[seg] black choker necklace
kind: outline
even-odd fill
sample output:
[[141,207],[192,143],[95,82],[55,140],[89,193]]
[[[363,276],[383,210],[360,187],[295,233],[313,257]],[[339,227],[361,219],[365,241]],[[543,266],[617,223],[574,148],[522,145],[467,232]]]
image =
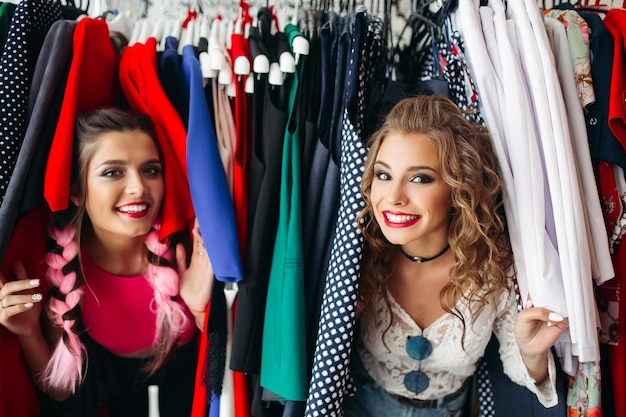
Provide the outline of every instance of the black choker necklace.
[[425,257],[413,256],[409,255],[406,253],[401,249],[402,254],[409,260],[412,262],[417,263],[422,263],[426,262],[431,261],[443,255],[450,247],[449,242],[439,253],[431,257]]

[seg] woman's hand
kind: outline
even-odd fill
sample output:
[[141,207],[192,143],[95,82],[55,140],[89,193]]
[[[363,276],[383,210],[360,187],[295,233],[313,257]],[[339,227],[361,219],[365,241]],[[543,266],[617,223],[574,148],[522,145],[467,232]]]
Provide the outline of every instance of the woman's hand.
[[521,353],[530,375],[539,383],[547,376],[547,352],[557,341],[568,326],[568,319],[560,315],[545,308],[535,307],[529,307],[520,311],[515,327],[515,337]]
[[203,326],[203,320],[206,308],[211,296],[214,277],[212,266],[201,237],[197,218],[193,230],[193,249],[190,262],[188,268],[186,265],[186,253],[183,244],[177,244],[176,253],[179,275],[181,279],[180,284],[180,295],[187,306],[196,318],[196,322]]
[[17,279],[14,281],[8,281],[0,273],[0,324],[17,336],[29,336],[36,331],[40,331],[40,323],[39,321],[41,310],[42,293],[36,291],[40,284],[40,279],[29,279],[23,264],[19,261],[15,261],[13,265],[14,272]]

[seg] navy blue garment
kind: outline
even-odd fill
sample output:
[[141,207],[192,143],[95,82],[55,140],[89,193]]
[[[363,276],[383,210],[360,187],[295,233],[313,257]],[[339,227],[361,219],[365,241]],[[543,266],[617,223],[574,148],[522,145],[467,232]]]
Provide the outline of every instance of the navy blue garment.
[[608,118],[611,76],[614,51],[614,41],[612,35],[606,28],[601,18],[597,15],[590,13],[580,13],[587,23],[590,29],[590,47],[593,56],[591,68],[592,79],[596,101],[587,106],[587,111],[585,116],[591,155],[592,159],[610,162],[619,166],[626,170],[626,153],[624,148],[614,135],[608,125]]
[[62,17],[60,5],[57,1],[27,0],[22,0],[14,12],[0,62],[0,98],[2,102],[0,109],[0,205],[3,200],[19,154],[25,130],[25,124],[29,91],[35,64],[46,35],[51,25]]
[[336,33],[337,34],[334,40],[334,47],[336,52],[334,65],[330,67],[335,70],[332,107],[330,123],[328,148],[335,163],[340,166],[341,156],[342,119],[344,115],[345,101],[345,95],[344,90],[349,82],[346,78],[347,74],[347,57],[350,49],[351,37],[351,29],[349,25],[349,20],[350,16],[345,16],[338,21],[341,23]]
[[342,131],[340,144],[340,204],[323,296],[315,354],[305,416],[341,415],[343,399],[350,384],[349,365],[355,328],[356,308],[361,251],[363,238],[355,220],[358,213],[364,206],[360,192],[360,179],[362,175],[367,148],[353,125],[348,108],[358,110],[364,108],[365,94],[357,95],[356,102],[351,102],[359,88],[365,89],[370,80],[366,76],[376,74],[365,70],[370,66],[376,67],[377,59],[381,57],[382,24],[370,24],[373,17],[366,15],[363,8],[358,8],[351,23],[355,35],[347,45],[346,55],[347,61],[345,78],[346,82],[345,90],[348,94],[343,97]]
[[166,45],[164,50],[161,54],[158,69],[158,74],[163,90],[179,115],[186,129],[188,128],[189,110],[189,90],[186,84],[181,65],[181,57],[178,53],[178,40],[171,36],[166,37]]
[[338,416],[342,414],[341,408],[349,377],[348,370],[354,332],[361,249],[363,238],[356,225],[355,217],[364,206],[360,192],[360,179],[363,173],[363,165],[367,149],[355,132],[349,120],[345,118],[345,133],[342,141],[341,180],[340,207],[323,298],[317,343],[305,416],[315,417],[330,415]]
[[565,2],[553,7],[554,9],[567,10],[575,10],[585,20],[589,27],[590,39],[590,50],[592,54],[591,73],[595,97],[595,101],[587,106],[585,115],[591,158],[596,161],[606,161],[618,165],[626,170],[626,151],[613,134],[608,125],[608,117],[611,77],[614,52],[614,41],[613,37],[604,24],[601,17],[594,13],[580,11],[570,3]]
[[495,415],[499,417],[567,417],[567,394],[568,386],[567,377],[561,369],[557,360],[557,372],[556,389],[558,397],[558,404],[553,407],[546,408],[538,401],[537,396],[526,388],[516,384],[503,372],[502,363],[498,352],[499,344],[496,338],[493,335],[486,349],[484,357],[486,361],[492,386],[495,409]]
[[333,115],[333,95],[335,80],[337,73],[334,69],[336,60],[336,49],[334,43],[338,26],[340,21],[338,16],[334,12],[329,12],[326,20],[319,29],[320,43],[321,84],[320,108],[317,125],[318,136],[322,144],[328,148],[330,141],[330,131],[331,119]]

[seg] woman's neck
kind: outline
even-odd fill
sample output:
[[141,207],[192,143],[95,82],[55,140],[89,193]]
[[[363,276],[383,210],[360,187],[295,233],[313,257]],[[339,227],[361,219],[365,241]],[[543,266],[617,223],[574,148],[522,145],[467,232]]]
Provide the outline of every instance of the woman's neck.
[[126,238],[114,241],[103,241],[95,236],[91,236],[83,241],[83,246],[95,264],[104,270],[112,274],[127,276],[134,276],[143,273],[147,265],[147,250],[145,244],[145,238]]

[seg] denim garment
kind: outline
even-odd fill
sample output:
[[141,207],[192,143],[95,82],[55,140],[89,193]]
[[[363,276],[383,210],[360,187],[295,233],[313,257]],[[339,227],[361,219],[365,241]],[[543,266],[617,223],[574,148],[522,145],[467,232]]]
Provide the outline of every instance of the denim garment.
[[344,417],[443,417],[462,417],[468,388],[464,388],[465,392],[445,404],[441,398],[435,408],[418,408],[401,403],[391,394],[386,391],[368,375],[359,359],[355,356],[351,370],[356,390],[355,396],[346,396],[343,405]]

